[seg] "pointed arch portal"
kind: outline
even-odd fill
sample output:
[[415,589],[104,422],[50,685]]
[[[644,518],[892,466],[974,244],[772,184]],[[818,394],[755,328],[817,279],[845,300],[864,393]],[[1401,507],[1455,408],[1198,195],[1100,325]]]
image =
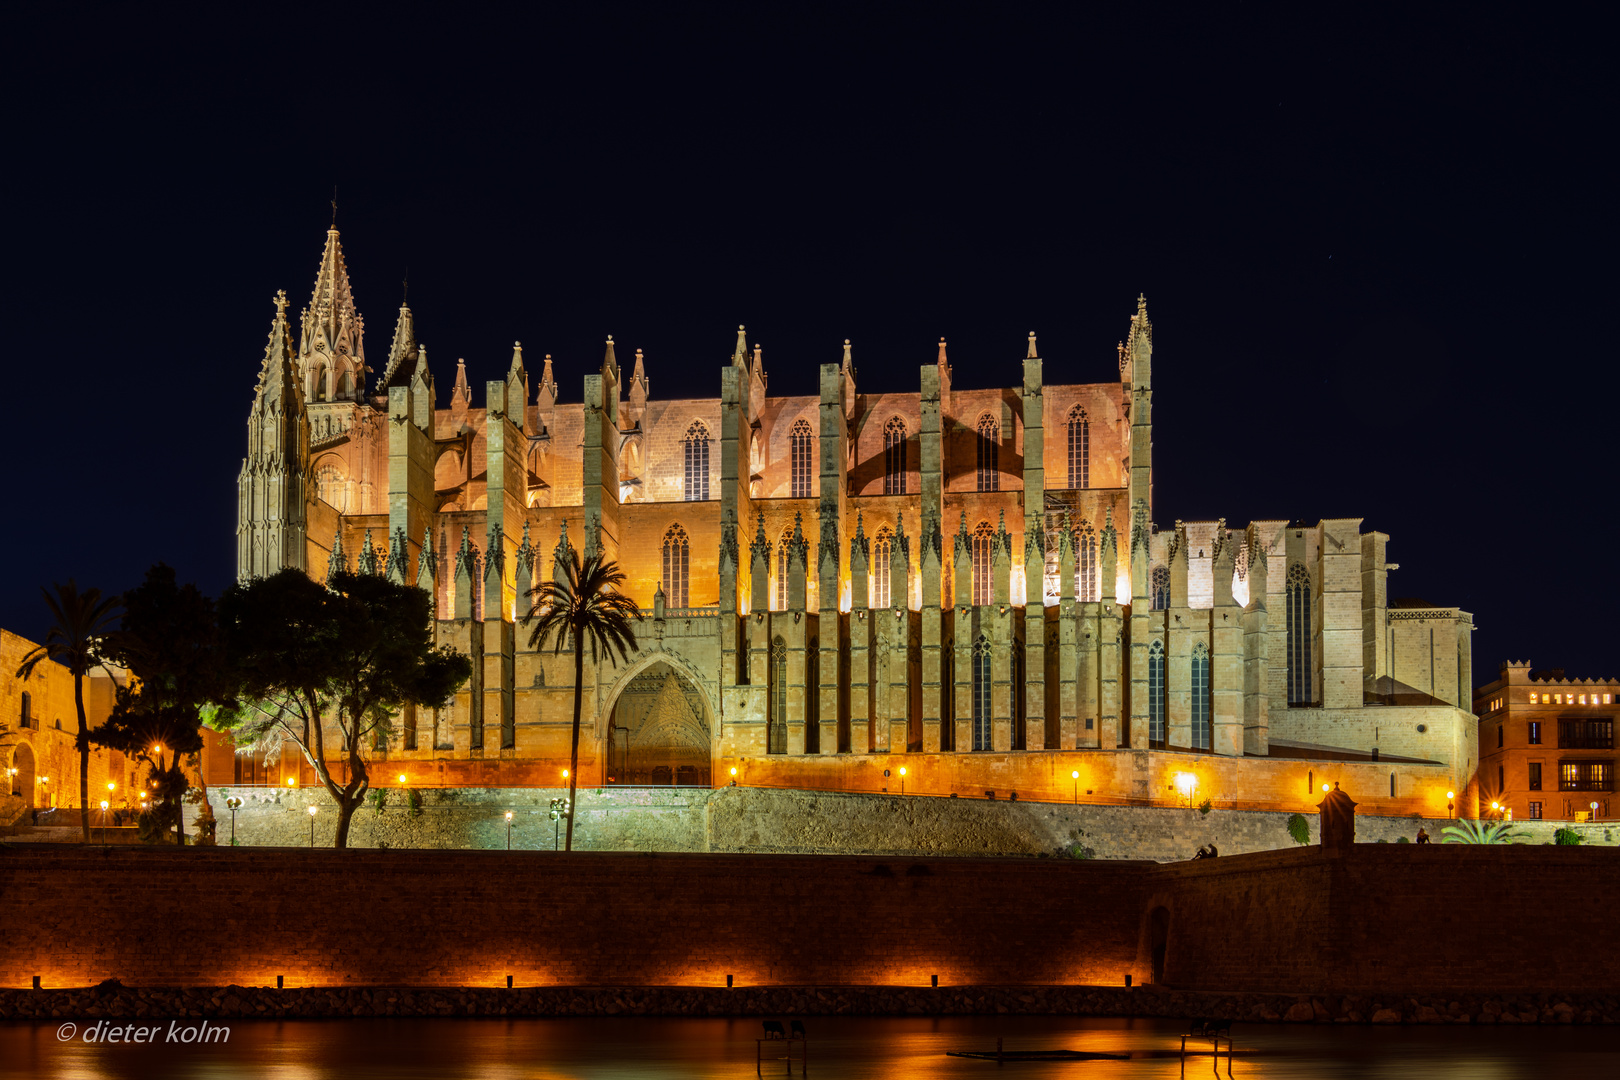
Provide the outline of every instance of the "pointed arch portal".
[[611,691],[606,737],[605,782],[615,786],[709,786],[711,774],[713,714],[707,693],[667,656],[660,656],[625,673]]

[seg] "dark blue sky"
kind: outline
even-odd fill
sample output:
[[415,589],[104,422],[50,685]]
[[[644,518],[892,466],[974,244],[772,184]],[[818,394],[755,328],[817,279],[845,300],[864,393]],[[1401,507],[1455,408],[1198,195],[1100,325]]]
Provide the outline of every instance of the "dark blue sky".
[[118,591],[160,558],[213,592],[234,572],[235,477],[275,289],[307,301],[336,183],[344,245],[374,364],[385,354],[407,266],[418,330],[444,394],[462,356],[475,383],[504,373],[513,339],[555,358],[564,400],[575,400],[605,336],[646,351],[653,396],[713,396],[739,321],[763,344],[773,392],[805,393],[851,337],[863,390],[908,389],[946,335],[959,386],[1012,384],[1028,330],[1038,331],[1049,381],[1107,380],[1137,292],[1146,292],[1155,324],[1156,518],[1359,516],[1391,536],[1392,592],[1474,611],[1476,682],[1509,656],[1596,676],[1620,670],[1605,616],[1620,598],[1605,547],[1615,535],[1612,156],[1614,84],[1598,28],[1480,8],[1460,17],[1212,6],[1188,15],[983,4],[616,11],[547,21],[454,21],[407,8],[347,20],[329,10],[64,6],[5,19],[7,118],[4,423],[12,445],[0,626],[41,634],[40,584],[69,577]]

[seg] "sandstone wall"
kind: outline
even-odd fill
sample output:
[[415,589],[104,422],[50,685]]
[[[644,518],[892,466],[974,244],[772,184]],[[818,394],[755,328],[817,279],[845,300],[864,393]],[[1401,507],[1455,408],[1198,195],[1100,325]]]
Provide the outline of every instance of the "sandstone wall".
[[[1083,854],[1102,859],[1186,860],[1201,846],[1212,842],[1225,855],[1295,847],[1286,830],[1287,813],[1215,809],[1205,816],[1196,809],[828,793],[728,787],[716,789],[581,789],[575,848],[589,851],[746,852],[982,856]],[[512,848],[522,850],[551,850],[555,828],[548,815],[551,798],[566,797],[566,789],[494,789],[424,789],[421,812],[410,813],[405,792],[391,790],[380,814],[369,804],[355,814],[351,832],[352,847],[503,849],[507,844],[506,811],[513,812]],[[237,815],[237,839],[242,846],[309,846],[309,805],[316,805],[316,844],[330,845],[336,814],[325,794],[311,789],[215,788],[209,792],[222,844],[229,844],[231,816],[223,801],[233,794],[245,800]],[[1358,840],[1365,842],[1412,840],[1422,826],[1438,844],[1446,819],[1357,817]],[[1620,843],[1620,827],[1583,826],[1586,844]],[[1514,823],[1534,844],[1549,842],[1558,823]],[[1317,815],[1306,814],[1314,844]]]

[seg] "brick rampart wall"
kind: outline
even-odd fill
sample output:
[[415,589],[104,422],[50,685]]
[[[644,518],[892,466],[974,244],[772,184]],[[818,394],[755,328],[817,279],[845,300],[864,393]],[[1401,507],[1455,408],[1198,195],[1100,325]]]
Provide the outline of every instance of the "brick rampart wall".
[[1357,845],[1349,857],[1325,856],[1318,847],[1159,867],[1151,872],[1139,966],[1151,974],[1151,910],[1162,905],[1170,914],[1162,982],[1191,989],[1325,993],[1461,991],[1480,989],[1512,993],[1609,991],[1620,985],[1620,972],[1613,964],[1613,917],[1602,902],[1562,905],[1556,918],[1532,916],[1547,895],[1596,898],[1613,895],[1620,886],[1620,858],[1606,849],[1534,846],[1434,846]]
[[0,934],[0,986],[27,986],[35,973],[49,985],[89,985],[111,977],[130,985],[271,985],[282,974],[290,985],[504,985],[508,973],[520,984],[723,986],[729,973],[742,985],[926,985],[935,973],[942,985],[1120,983],[1136,955],[1142,872],[1139,865],[1025,860],[918,860],[710,855],[546,855],[531,853],[254,850],[0,849],[0,905],[29,915]]
[[26,986],[36,973],[50,986],[88,985],[113,977],[129,985],[270,985],[282,974],[290,985],[500,986],[509,974],[520,985],[723,986],[728,973],[741,985],[927,985],[1022,985],[1146,983],[1154,977],[1153,911],[1169,912],[1161,983],[1184,990],[1336,994],[1614,992],[1620,984],[1612,959],[1610,918],[1603,904],[1566,905],[1558,919],[1511,919],[1549,889],[1568,896],[1604,897],[1620,886],[1620,862],[1606,849],[1357,846],[1348,857],[1324,856],[1318,847],[1164,866],[1056,860],[356,851],[0,848],[0,905],[27,914],[0,936],[0,987]]

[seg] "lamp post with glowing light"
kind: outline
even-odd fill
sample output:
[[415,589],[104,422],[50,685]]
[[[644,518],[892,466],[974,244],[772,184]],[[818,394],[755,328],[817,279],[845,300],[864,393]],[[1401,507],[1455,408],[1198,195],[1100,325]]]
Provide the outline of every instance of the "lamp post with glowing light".
[[731,777],[730,786],[737,787],[737,781],[738,769],[735,765],[730,768],[730,773]]
[[231,845],[235,847],[236,843],[235,830],[236,832],[236,814],[242,803],[242,799],[239,797],[231,796],[226,799],[226,806],[230,810],[232,819],[231,830]]
[[49,780],[49,776],[39,776],[38,783],[45,789],[42,793],[45,802],[48,807],[52,806],[48,789]]
[[[107,830],[107,817],[109,806],[109,800],[102,800],[100,804],[103,817],[103,842],[105,847],[108,841]],[[113,786],[109,783],[109,787]]]
[[550,816],[554,823],[554,850],[560,849],[560,819],[569,813],[570,805],[566,798],[553,798],[550,803]]
[[308,806],[308,812],[310,816],[310,845],[312,849],[315,845],[315,818],[319,809],[314,805]]
[[1073,770],[1071,776],[1074,783],[1074,802],[1076,806],[1078,802],[1078,784],[1079,774],[1078,770]]
[[514,814],[509,810],[505,812],[506,836],[506,847],[509,852],[511,849],[511,833]]
[[1445,794],[1448,800],[1448,819],[1454,817],[1454,800],[1455,796],[1453,791],[1449,791]]

